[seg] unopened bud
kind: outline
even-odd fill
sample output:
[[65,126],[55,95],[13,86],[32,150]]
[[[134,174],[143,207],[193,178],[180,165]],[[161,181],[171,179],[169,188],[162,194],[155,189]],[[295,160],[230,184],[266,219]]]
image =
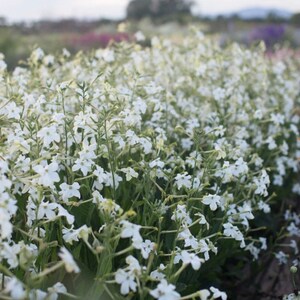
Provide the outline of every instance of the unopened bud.
[[290,266],[290,272],[294,274],[298,272],[296,271],[298,270],[296,266],[292,266],[291,268]]

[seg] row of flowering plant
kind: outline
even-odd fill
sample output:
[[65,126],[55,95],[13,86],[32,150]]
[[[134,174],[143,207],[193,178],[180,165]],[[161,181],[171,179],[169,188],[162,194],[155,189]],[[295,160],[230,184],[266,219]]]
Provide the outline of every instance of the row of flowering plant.
[[263,49],[245,50],[234,44],[223,50],[213,41],[196,32],[185,38],[180,46],[154,37],[150,48],[143,48],[137,44],[123,43],[88,53],[80,53],[72,58],[65,48],[60,56],[47,55],[39,48],[33,51],[26,64],[8,74],[4,60],[0,62],[0,257],[0,299],[121,299],[156,299],[165,300],[188,299],[228,299],[217,277],[223,263],[237,253],[256,258],[269,246],[263,230],[258,233],[253,224],[257,216],[268,216],[279,200],[271,191],[282,188],[287,179],[293,191],[299,194],[300,190],[297,180],[299,149],[299,118],[298,114],[300,78],[294,61],[274,62],[264,57]]

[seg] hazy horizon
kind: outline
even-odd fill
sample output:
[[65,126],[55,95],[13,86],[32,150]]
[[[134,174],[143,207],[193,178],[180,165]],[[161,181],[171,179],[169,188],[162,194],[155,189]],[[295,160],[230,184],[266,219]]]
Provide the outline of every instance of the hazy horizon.
[[[114,19],[121,19],[125,17],[126,11],[126,7],[129,2],[129,0],[56,0],[46,1],[48,0],[10,0],[9,2],[5,0],[0,0],[1,7],[0,16],[6,18],[9,22],[26,21],[32,21],[44,19],[78,18],[83,19],[107,18]],[[245,0],[241,1],[233,0],[195,0],[194,12],[197,14],[210,15],[214,15],[233,12],[248,8],[258,7],[262,7],[287,10],[291,12],[296,12],[300,11],[300,1],[290,0],[262,0]]]

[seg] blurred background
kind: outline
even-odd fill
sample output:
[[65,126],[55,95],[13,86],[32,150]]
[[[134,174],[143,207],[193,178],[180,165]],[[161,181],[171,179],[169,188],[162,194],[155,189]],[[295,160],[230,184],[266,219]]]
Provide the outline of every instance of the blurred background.
[[[248,46],[254,45],[263,40],[266,45],[268,55],[300,55],[300,0],[138,0],[8,0],[0,0],[0,50],[5,56],[9,69],[13,69],[20,61],[26,59],[34,48],[41,47],[47,52],[55,53],[66,47],[71,53],[94,48],[106,47],[109,43],[146,38],[143,42],[146,46],[154,35],[165,36],[179,42],[186,33],[191,25],[196,25],[206,34],[218,39],[221,45],[225,45],[229,42],[236,41]],[[136,35],[140,30],[143,34]]]

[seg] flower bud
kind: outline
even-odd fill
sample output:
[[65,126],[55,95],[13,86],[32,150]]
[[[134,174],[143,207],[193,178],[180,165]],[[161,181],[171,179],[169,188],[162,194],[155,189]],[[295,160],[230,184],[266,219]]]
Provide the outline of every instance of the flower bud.
[[298,270],[296,266],[291,266],[290,268],[290,272],[294,274],[297,273],[297,269]]

